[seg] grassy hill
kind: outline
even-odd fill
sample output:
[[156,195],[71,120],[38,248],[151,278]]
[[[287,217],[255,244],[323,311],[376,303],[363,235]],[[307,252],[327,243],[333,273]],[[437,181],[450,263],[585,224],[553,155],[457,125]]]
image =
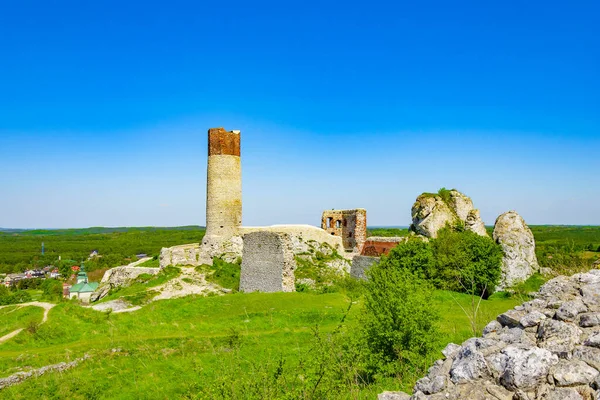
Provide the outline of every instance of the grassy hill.
[[[219,398],[219,387],[223,384],[237,386],[245,391],[251,390],[245,386],[250,379],[256,386],[253,390],[259,391],[272,380],[273,374],[280,373],[291,388],[299,375],[310,376],[310,371],[303,369],[302,363],[308,364],[315,355],[315,328],[325,337],[338,327],[349,306],[349,299],[341,293],[318,294],[307,293],[239,294],[210,297],[191,297],[153,302],[134,313],[106,314],[68,302],[60,304],[50,311],[48,322],[34,329],[25,330],[8,342],[0,345],[0,378],[16,372],[81,357],[86,353],[92,357],[76,368],[59,374],[53,373],[29,380],[0,392],[3,399],[55,398],[86,399],[104,398],[131,399]],[[443,315],[440,324],[444,337],[443,342],[460,342],[471,336],[468,319],[456,302],[468,307],[470,296],[442,291],[437,291],[431,303]],[[332,393],[330,398],[372,398],[385,389],[410,389],[417,377],[405,377],[401,380],[392,378],[362,387],[352,396],[348,393]],[[498,314],[519,303],[519,299],[496,298],[483,302],[479,320],[479,328]],[[359,299],[351,308],[342,325],[344,330],[350,332],[357,327],[361,304]],[[0,313],[1,325],[8,322],[7,313]]]

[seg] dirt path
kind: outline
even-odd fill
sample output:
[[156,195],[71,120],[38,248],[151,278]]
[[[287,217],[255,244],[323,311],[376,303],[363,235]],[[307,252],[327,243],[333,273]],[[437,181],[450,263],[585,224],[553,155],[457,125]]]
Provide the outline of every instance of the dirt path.
[[[31,302],[27,303],[16,304],[10,305],[0,306],[0,308],[11,307],[15,307],[20,308],[30,306],[35,306],[43,308],[44,312],[42,320],[40,324],[44,323],[48,320],[48,316],[49,312],[56,304],[41,302]],[[1,337],[0,338],[0,344],[1,344],[11,339],[20,333],[24,329],[21,328]]]
[[204,274],[198,272],[192,267],[181,267],[181,273],[178,277],[171,280],[160,286],[150,289],[161,292],[151,300],[152,301],[182,297],[194,294],[206,294],[210,293],[223,294],[221,291],[219,286],[206,281]]

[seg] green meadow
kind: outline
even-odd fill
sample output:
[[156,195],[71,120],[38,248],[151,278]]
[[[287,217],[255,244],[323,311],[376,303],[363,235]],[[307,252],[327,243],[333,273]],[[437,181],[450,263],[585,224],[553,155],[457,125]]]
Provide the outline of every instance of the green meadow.
[[[132,399],[214,398],[219,377],[230,373],[235,367],[252,377],[257,366],[275,371],[281,359],[290,367],[309,355],[314,345],[315,329],[326,336],[341,326],[349,332],[358,327],[361,301],[355,299],[348,312],[351,300],[342,293],[317,294],[311,293],[236,294],[222,296],[183,298],[153,302],[132,313],[109,314],[83,308],[72,302],[61,303],[50,311],[48,322],[34,329],[24,330],[16,337],[0,346],[0,377],[5,377],[19,371],[74,359],[87,354],[91,357],[75,368],[62,373],[53,373],[29,380],[1,391],[2,398],[12,399],[49,398],[89,399],[104,398]],[[469,319],[458,303],[468,310],[471,303],[469,295],[437,291],[430,304],[441,313],[440,329],[443,334],[442,344],[450,342],[459,343],[472,335]],[[332,394],[332,398],[372,398],[382,390],[411,389],[417,376],[400,379],[391,378],[361,388],[356,394],[344,393]],[[478,322],[479,331],[491,318],[521,302],[519,298],[499,298],[482,301]],[[1,323],[13,321],[10,329],[27,326],[26,320],[19,325],[8,312],[0,314]],[[22,309],[41,319],[41,308],[27,307]],[[296,378],[297,369],[293,367],[286,371],[290,379]]]
[[[18,335],[0,345],[0,379],[16,373],[89,355],[79,366],[61,373],[49,373],[0,391],[1,399],[165,399],[262,398],[291,398],[371,399],[384,390],[402,390],[409,392],[423,371],[362,381],[324,395],[306,389],[318,384],[319,371],[327,362],[322,355],[337,356],[334,339],[360,330],[363,299],[339,286],[323,293],[317,291],[264,294],[232,294],[208,297],[193,296],[147,303],[153,296],[153,288],[178,275],[178,268],[168,268],[157,276],[141,276],[129,287],[112,291],[104,301],[123,298],[134,304],[145,304],[142,309],[129,313],[99,312],[70,301],[59,302],[49,313],[48,322],[40,324],[44,310],[36,307],[0,307],[0,337],[23,327]],[[6,272],[18,267],[40,265],[59,254],[69,254],[72,259],[85,258],[93,248],[105,256],[89,263],[91,268],[104,268],[114,250],[119,263],[125,262],[140,251],[156,257],[162,246],[199,241],[205,231],[199,227],[186,227],[179,229],[121,228],[80,230],[11,232],[0,234],[0,264]],[[600,227],[533,226],[539,263],[560,273],[571,273],[587,269],[600,255]],[[439,313],[440,351],[448,342],[460,343],[473,335],[473,303],[479,301],[466,294],[435,290],[429,305]],[[514,289],[514,294],[498,293],[483,301],[475,319],[476,333],[499,314],[527,300],[527,294],[538,289],[549,277],[537,274]],[[233,286],[239,277],[229,264],[217,264],[212,279],[226,287]],[[401,228],[373,228],[369,233],[374,236],[405,236],[409,231]],[[50,251],[44,258],[35,255],[42,240]],[[33,299],[41,298],[41,290],[26,289]],[[157,258],[147,262],[147,266],[157,266]],[[430,366],[435,359],[423,361]]]

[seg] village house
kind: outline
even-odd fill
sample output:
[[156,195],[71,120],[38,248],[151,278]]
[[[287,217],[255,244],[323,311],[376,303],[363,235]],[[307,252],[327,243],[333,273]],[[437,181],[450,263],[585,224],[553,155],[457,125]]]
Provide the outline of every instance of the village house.
[[20,274],[16,273],[18,274],[8,274],[4,279],[4,284],[6,287],[10,287],[16,285],[17,282],[24,279],[27,279],[27,276],[24,274]]

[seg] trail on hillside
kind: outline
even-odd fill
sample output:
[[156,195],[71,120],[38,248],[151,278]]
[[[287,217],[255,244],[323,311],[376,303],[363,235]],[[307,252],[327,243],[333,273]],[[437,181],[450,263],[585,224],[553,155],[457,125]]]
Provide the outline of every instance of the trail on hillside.
[[160,293],[152,299],[152,301],[175,298],[196,294],[197,295],[205,295],[210,293],[223,294],[221,290],[220,286],[206,281],[205,274],[198,272],[192,267],[181,267],[181,274],[177,277],[157,287],[151,288],[151,290],[159,291]]
[[[23,308],[21,307],[34,306],[44,308],[44,312],[42,320],[40,324],[44,323],[48,320],[48,316],[49,312],[56,304],[49,303],[43,302],[27,302],[29,303],[16,304],[10,305],[0,306],[0,308],[12,307]],[[11,339],[20,333],[24,328],[20,328],[10,333],[0,337],[0,344],[1,344]]]

